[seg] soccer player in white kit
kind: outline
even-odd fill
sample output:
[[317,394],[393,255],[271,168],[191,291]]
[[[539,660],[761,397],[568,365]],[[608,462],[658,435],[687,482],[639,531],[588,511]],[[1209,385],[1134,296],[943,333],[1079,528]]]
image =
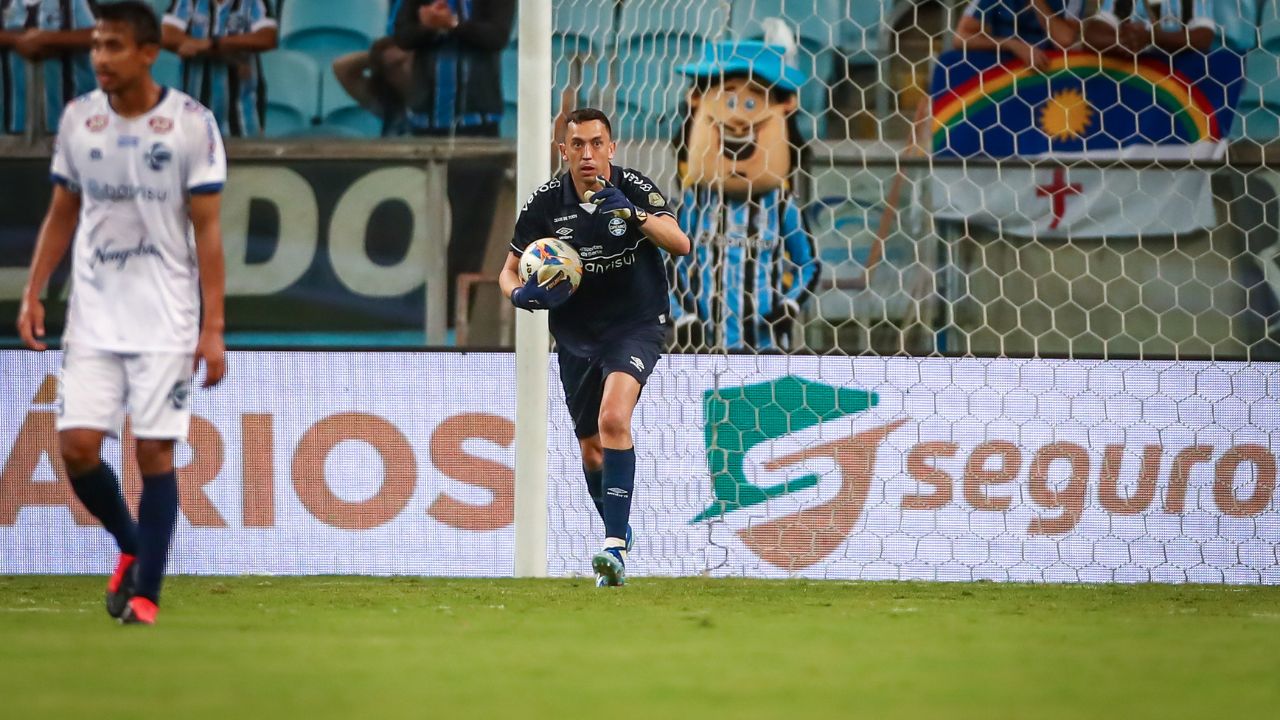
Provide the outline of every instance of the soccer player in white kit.
[[[52,163],[53,196],[38,239],[18,318],[18,331],[28,347],[44,351],[44,310],[40,297],[50,276],[74,240],[71,292],[64,338],[57,425],[61,455],[77,497],[115,539],[121,553],[105,594],[108,612],[126,623],[153,624],[179,503],[173,457],[175,441],[186,439],[190,422],[191,380],[200,360],[206,364],[205,388],[218,384],[224,373],[224,264],[218,213],[227,164],[217,124],[209,110],[177,90],[160,87],[149,72],[160,51],[161,31],[157,12],[143,0],[99,0],[90,56],[100,88],[71,102],[62,115]],[[126,408],[131,418],[143,488],[136,523],[125,503],[115,474],[100,458],[104,435],[119,436]]]

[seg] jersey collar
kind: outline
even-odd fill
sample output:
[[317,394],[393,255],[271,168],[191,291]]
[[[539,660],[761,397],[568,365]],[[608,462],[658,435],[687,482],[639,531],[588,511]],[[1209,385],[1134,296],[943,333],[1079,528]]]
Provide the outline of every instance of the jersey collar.
[[133,118],[125,118],[117,113],[110,100],[109,96],[105,97],[111,114],[123,120],[132,121],[143,118],[154,112],[163,105],[169,94],[169,87],[164,85],[160,85],[161,92],[157,101],[153,106],[143,113]]

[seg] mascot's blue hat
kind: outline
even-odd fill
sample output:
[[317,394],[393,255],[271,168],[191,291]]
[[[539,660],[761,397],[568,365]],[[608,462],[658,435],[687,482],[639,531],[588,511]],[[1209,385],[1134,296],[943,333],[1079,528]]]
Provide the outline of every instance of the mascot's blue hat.
[[786,50],[783,46],[770,44],[755,40],[740,40],[709,43],[704,46],[703,56],[698,62],[677,66],[676,71],[685,76],[700,78],[711,78],[733,75],[746,75],[771,88],[792,93],[797,92],[806,79],[803,72],[787,63],[785,57]]

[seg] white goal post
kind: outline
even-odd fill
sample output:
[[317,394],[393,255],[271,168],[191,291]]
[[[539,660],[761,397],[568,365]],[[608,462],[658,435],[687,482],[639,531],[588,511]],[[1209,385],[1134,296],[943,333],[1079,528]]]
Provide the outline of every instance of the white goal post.
[[[542,577],[547,575],[547,388],[549,333],[546,312],[517,312],[516,328],[517,403],[515,445],[516,450],[514,530],[515,538],[514,574],[518,577]],[[547,144],[551,135],[551,44],[552,10],[550,0],[519,0],[519,86],[522,90],[518,107],[517,202],[522,205],[531,192],[548,179],[551,171]]]

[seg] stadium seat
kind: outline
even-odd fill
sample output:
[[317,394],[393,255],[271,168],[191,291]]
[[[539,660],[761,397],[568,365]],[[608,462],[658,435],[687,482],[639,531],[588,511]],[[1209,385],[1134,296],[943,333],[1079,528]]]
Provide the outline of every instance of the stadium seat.
[[1280,47],[1280,5],[1275,0],[1265,1],[1262,7],[1259,20],[1259,29],[1262,48],[1274,51]]
[[382,131],[382,122],[380,118],[359,105],[346,91],[332,72],[322,72],[319,118],[322,126],[342,128],[346,130],[345,135],[367,138],[378,138]]
[[183,85],[182,80],[182,60],[175,54],[168,51],[162,51],[152,69],[153,76],[157,83],[169,87],[181,89]]
[[269,137],[279,137],[304,133],[310,128],[319,108],[320,71],[315,61],[305,53],[286,50],[276,50],[262,55],[264,77],[267,88],[267,105],[265,135]]
[[[605,56],[613,26],[612,4],[589,2],[565,4],[555,7],[553,14],[553,34],[551,40],[551,56],[554,73],[554,82],[552,90],[552,112],[558,112],[561,94],[572,84],[578,85],[578,107],[586,106],[599,78],[605,77],[607,65]],[[502,54],[504,111],[501,133],[503,137],[516,137],[516,115],[519,96],[518,71],[518,12],[513,25],[512,38]]]
[[[1257,46],[1259,37],[1258,28],[1258,4],[1266,0],[1216,0],[1212,6],[1214,18],[1221,30],[1224,44],[1239,52],[1246,52]],[[1274,2],[1270,2],[1265,10],[1265,14],[1274,15]]]
[[[519,96],[518,73],[518,49],[514,42],[504,49],[502,56],[502,84],[504,104],[504,113],[500,128],[501,137],[514,139],[517,135],[517,116]],[[557,109],[553,106],[553,112]]]
[[281,47],[285,49],[303,51],[313,56],[322,67],[343,53],[365,50],[377,39],[385,34],[387,17],[389,11],[388,0],[295,0],[284,4],[280,23]]
[[[730,27],[738,37],[749,38],[762,36],[762,20],[775,17],[784,19],[792,27],[801,43],[810,47],[837,47],[840,40],[841,24],[851,18],[847,0],[738,0],[734,3]],[[854,0],[853,5],[876,7],[878,0]]]
[[1255,49],[1246,55],[1245,68],[1245,80],[1236,108],[1238,117],[1232,128],[1231,137],[1265,141],[1280,137],[1280,86],[1280,64],[1272,51],[1264,47]]
[[877,63],[883,24],[893,0],[846,0],[847,11],[843,15],[838,37],[839,46],[850,64],[859,65],[869,65]]
[[[613,28],[613,2],[572,2],[559,4],[553,11],[553,34],[565,38],[576,38],[601,53],[607,45]],[[519,31],[512,31],[514,36]]]
[[[846,0],[739,0],[733,7],[731,26],[739,38],[759,38],[764,35],[762,22],[770,18],[781,18],[795,34],[798,43],[797,64],[810,78],[800,90],[801,107],[806,112],[799,117],[802,133],[811,138],[820,136],[825,129],[825,117],[831,105],[828,89],[833,77],[836,61],[836,49],[840,40],[842,19],[850,16]],[[853,5],[870,6],[878,11],[879,0],[858,2],[854,0]]]
[[704,42],[721,34],[728,25],[729,18],[724,3],[714,0],[692,0],[679,4],[665,0],[632,0],[623,5],[618,34],[618,137],[630,140],[670,140],[679,126],[686,83],[674,73],[675,66],[695,60],[700,56]]

